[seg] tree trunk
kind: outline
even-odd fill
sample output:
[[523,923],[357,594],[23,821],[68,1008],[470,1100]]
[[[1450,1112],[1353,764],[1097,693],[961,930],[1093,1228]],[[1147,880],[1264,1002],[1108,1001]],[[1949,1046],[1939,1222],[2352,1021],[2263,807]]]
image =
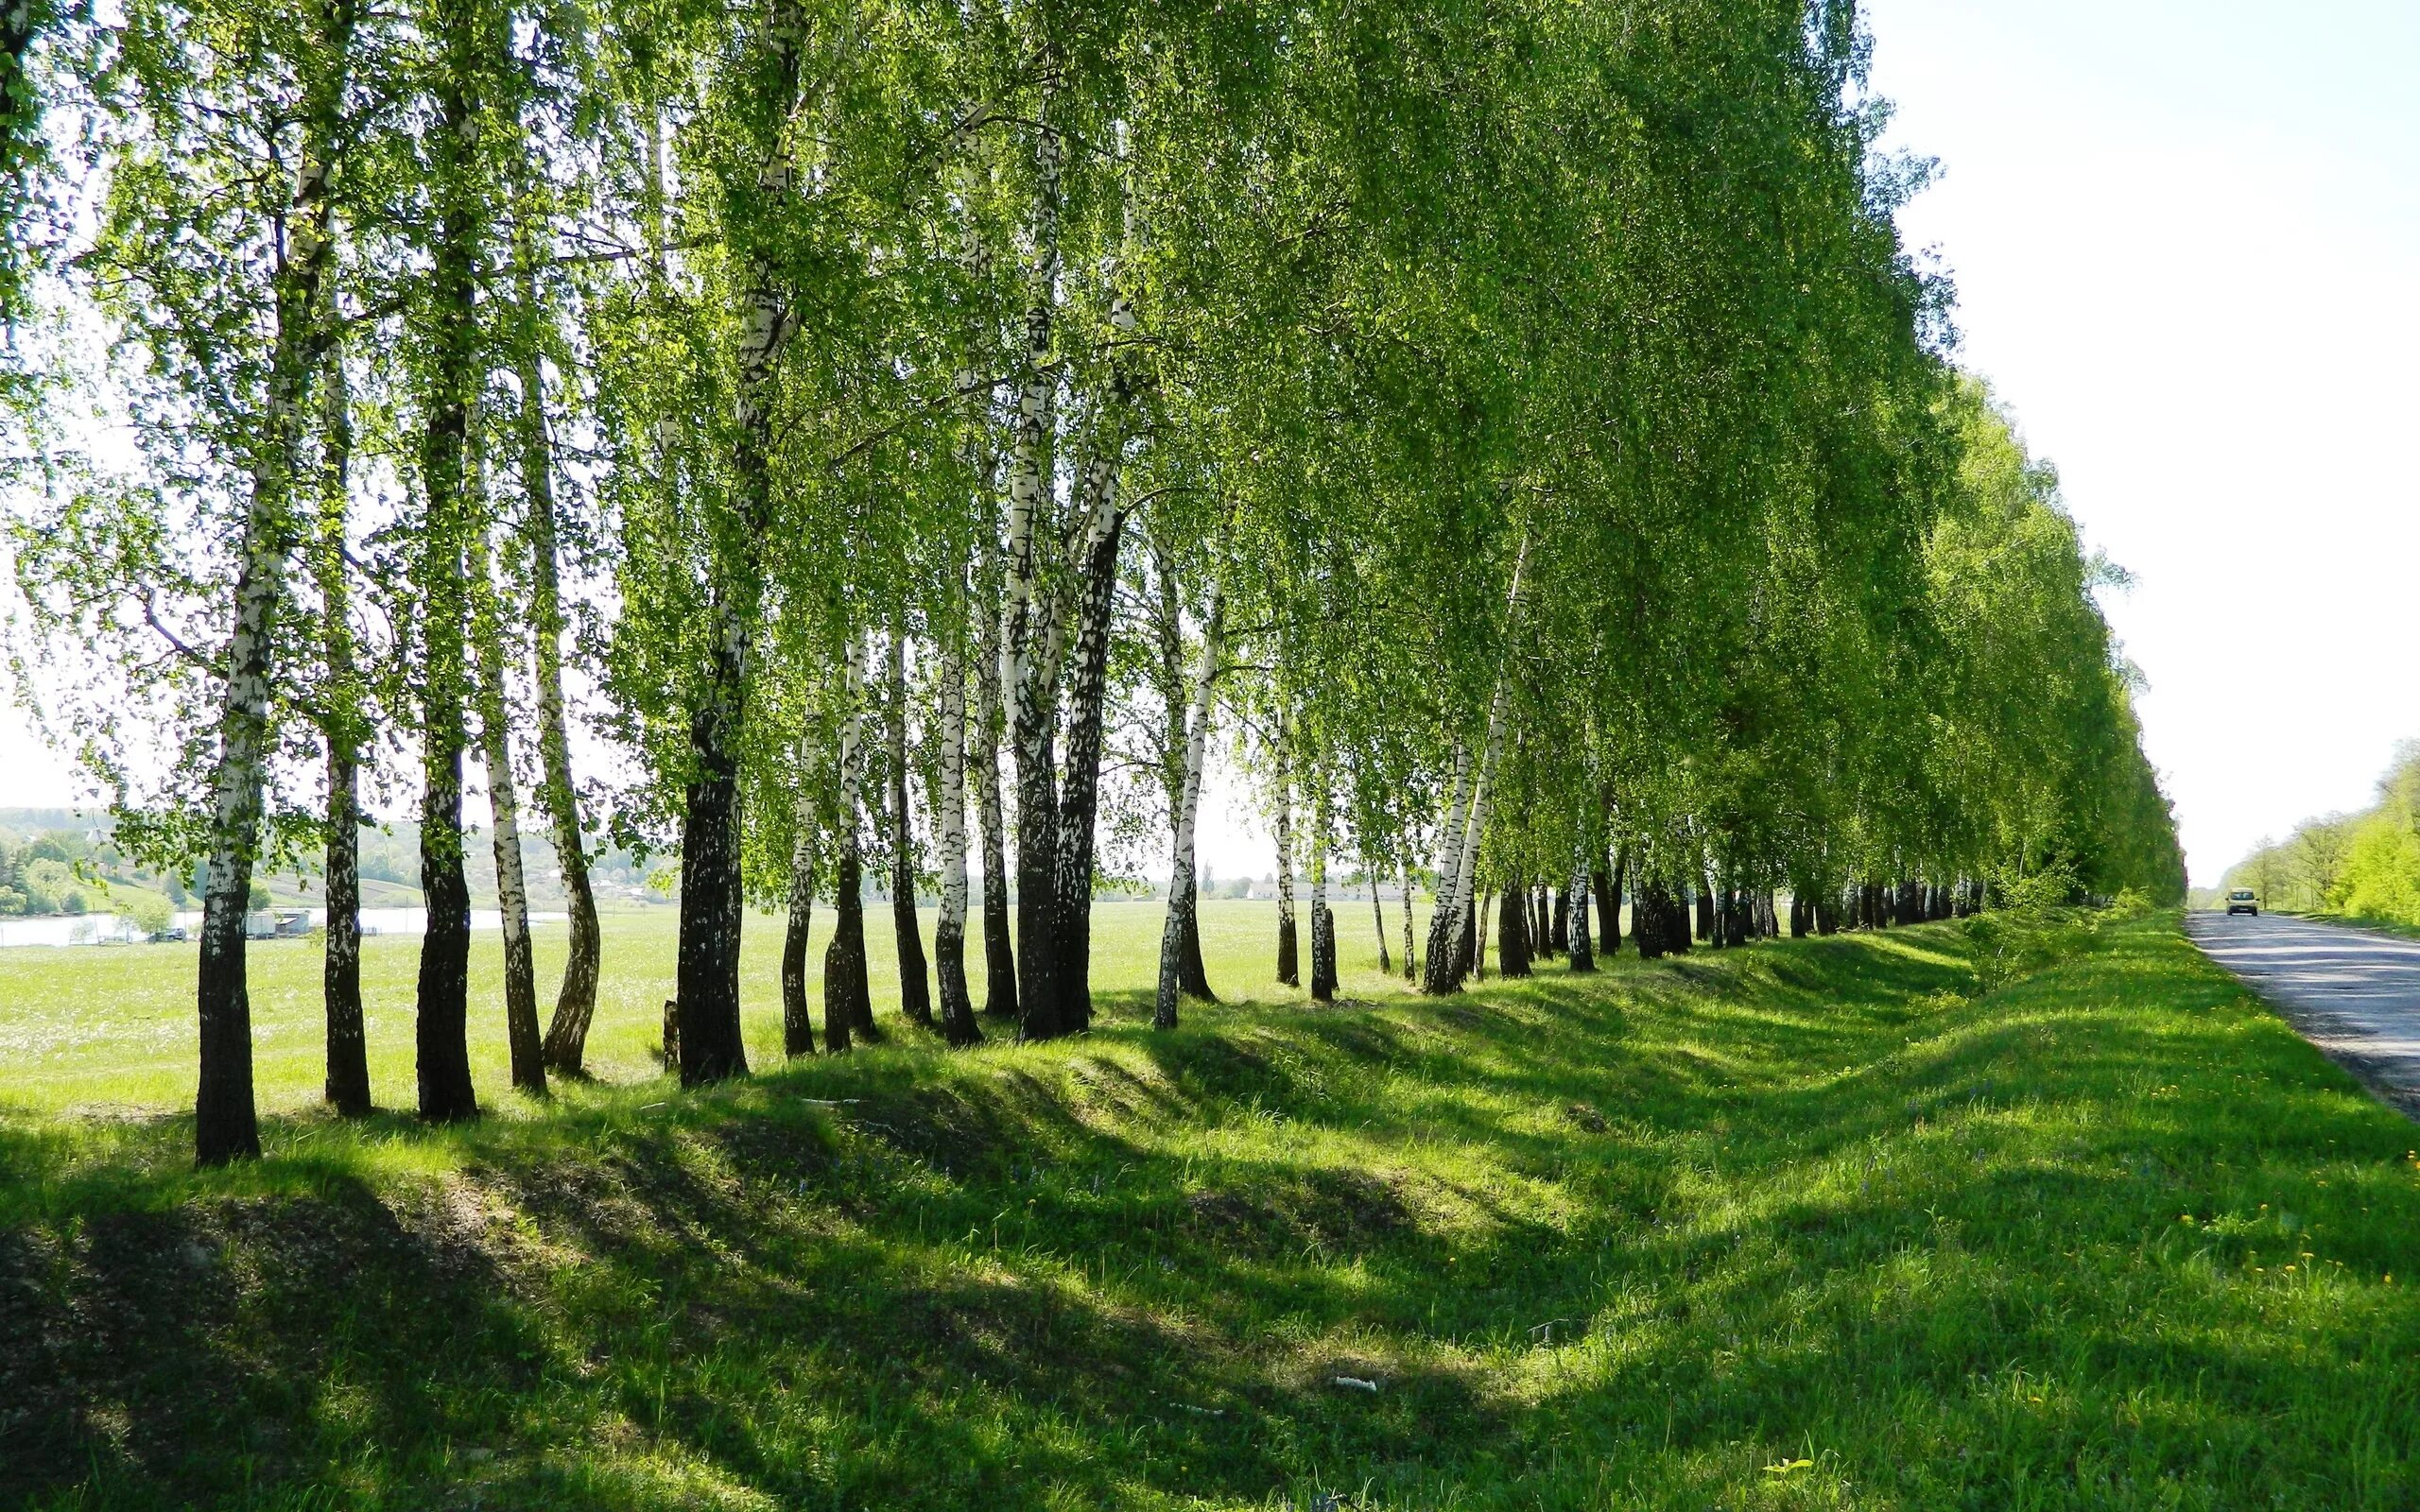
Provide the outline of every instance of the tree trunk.
[[[542,1049],[544,1064],[562,1074],[583,1075],[585,1041],[594,1015],[600,971],[601,938],[568,739],[562,644],[566,625],[561,600],[558,533],[552,475],[553,453],[545,415],[543,371],[534,333],[524,343],[519,364],[521,472],[528,513],[531,579],[530,610],[542,780],[538,797],[547,820],[568,911],[568,957]],[[534,326],[537,307],[534,276],[525,267],[521,299]]]
[[1011,701],[1011,736],[1018,783],[1016,954],[1021,1039],[1048,1040],[1065,1032],[1057,991],[1058,802],[1055,757],[1058,669],[1049,646],[1058,634],[1040,544],[1055,471],[1051,455],[1056,375],[1052,369],[1052,333],[1059,256],[1058,229],[1062,149],[1049,92],[1046,91],[1035,133],[1035,180],[1028,231],[1032,255],[1027,270],[1026,337],[1009,469],[1010,507],[999,644],[1002,696]]
[[[1005,860],[1006,833],[997,751],[1005,720],[999,677],[997,624],[979,606],[975,613],[977,711],[970,763],[980,831],[986,994],[982,1010],[985,1017],[1014,1019],[1017,1015],[1017,978],[1009,911],[1009,886]],[[990,584],[997,569],[988,569],[981,603],[986,606],[996,596]]]
[[326,662],[324,734],[328,774],[324,891],[326,909],[323,982],[326,1049],[325,1100],[342,1116],[362,1118],[372,1110],[360,981],[358,751],[362,735],[364,693],[357,670],[350,621],[350,594],[346,550],[351,438],[350,406],[340,355],[332,354],[323,369],[320,514],[314,558],[322,609],[322,642]]
[[[814,796],[803,782],[793,806],[793,832],[781,979],[786,1057],[793,1058],[815,1055],[816,1049],[806,984],[816,878]],[[801,752],[800,770],[809,770],[804,751]]]
[[1222,656],[1223,594],[1214,586],[1204,622],[1202,649],[1188,711],[1183,720],[1183,779],[1177,797],[1167,911],[1164,925],[1153,1023],[1157,1029],[1173,1029],[1178,1022],[1178,1000],[1186,988],[1186,954],[1190,945],[1195,971],[1200,971],[1198,933],[1195,927],[1198,885],[1196,845],[1198,809],[1206,767],[1208,732],[1216,682]]
[[1392,966],[1377,875],[1374,867],[1366,869],[1373,905],[1374,936],[1378,958],[1378,968],[1382,974],[1392,975]]
[[1622,939],[1620,919],[1623,873],[1627,861],[1626,850],[1616,849],[1609,858],[1600,858],[1600,867],[1594,879],[1601,954],[1610,958],[1618,953]]
[[[1488,888],[1471,901],[1471,957],[1468,970],[1482,982],[1488,981],[1488,903],[1496,897],[1495,888]],[[1505,897],[1505,905],[1513,901]]]
[[1468,748],[1458,736],[1454,744],[1454,765],[1445,820],[1441,833],[1436,889],[1428,937],[1426,972],[1422,981],[1423,991],[1439,995],[1454,989],[1455,963],[1464,902],[1458,891],[1462,849],[1467,836],[1467,810],[1471,766]]
[[[1056,922],[1060,931],[1054,971],[1063,1000],[1060,1012],[1064,1029],[1079,1031],[1090,1028],[1092,1009],[1089,988],[1090,922],[1093,896],[1099,768],[1102,760],[1107,686],[1107,666],[1114,615],[1117,560],[1125,518],[1104,502],[1110,523],[1083,558],[1074,662],[1067,698],[1070,720],[1063,756],[1064,767],[1061,796],[1058,873],[1061,893]],[[1114,488],[1114,477],[1101,476],[1098,487]]]
[[1273,827],[1277,854],[1276,881],[1278,904],[1277,981],[1290,987],[1300,986],[1297,934],[1294,902],[1292,813],[1292,787],[1288,751],[1282,725],[1273,748],[1275,802]]
[[1417,965],[1414,958],[1414,939],[1412,885],[1409,863],[1408,859],[1399,862],[1399,892],[1403,919],[1403,969],[1406,981],[1417,981]]
[[506,1012],[511,1080],[516,1089],[541,1097],[546,1093],[529,931],[527,899],[518,828],[518,791],[511,762],[501,614],[493,584],[485,523],[475,522],[469,539],[469,576],[475,606],[475,682],[483,765],[487,773],[493,825],[492,835],[504,948]]
[[1525,885],[1517,878],[1507,883],[1505,905],[1499,909],[1497,921],[1499,973],[1507,979],[1529,977],[1531,973],[1528,911],[1513,901],[1526,895]]
[[1312,962],[1310,994],[1314,1001],[1333,1002],[1338,985],[1334,919],[1327,902],[1327,863],[1330,825],[1330,808],[1325,771],[1313,769],[1312,832],[1309,853],[1312,915]]
[[1568,885],[1565,891],[1568,968],[1577,973],[1594,972],[1596,965],[1588,920],[1588,902],[1590,879],[1587,848],[1584,844],[1575,845]]
[[826,1048],[835,1055],[849,1051],[856,1032],[872,1022],[863,922],[860,813],[863,766],[864,687],[858,647],[854,637],[843,651],[843,713],[839,731],[835,932],[827,949],[824,971]]
[[[968,901],[965,833],[965,670],[960,628],[955,617],[963,606],[953,601],[949,621],[937,634],[939,793],[934,797],[934,827],[941,878],[941,895],[935,939],[935,967],[939,991],[941,1027],[947,1044],[960,1049],[981,1041],[964,968],[964,938]],[[953,600],[963,596],[954,585]]]
[[420,1112],[437,1122],[476,1114],[467,1050],[467,975],[470,930],[460,823],[468,610],[465,550],[478,512],[467,486],[472,411],[478,382],[475,304],[481,226],[473,183],[479,105],[471,97],[479,39],[464,26],[445,39],[446,59],[430,141],[436,153],[440,207],[427,280],[434,341],[420,463],[426,513],[417,588],[424,651],[421,705],[424,774],[421,834],[423,893],[427,915],[417,984]]
[[933,1026],[931,998],[917,907],[915,840],[910,815],[908,749],[908,692],[905,672],[906,626],[903,615],[887,641],[886,714],[887,766],[890,782],[889,805],[891,902],[902,1009],[907,1020],[925,1029]]
[[[690,721],[693,776],[684,794],[677,983],[682,1025],[681,1068],[683,1086],[695,1086],[748,1074],[739,1006],[739,963],[744,913],[740,806],[735,742],[748,704],[751,651],[761,604],[763,545],[772,535],[771,421],[778,359],[796,322],[785,294],[788,282],[762,247],[741,252],[729,500],[735,518],[730,542],[717,548],[706,610],[712,644],[704,687],[695,695]],[[785,198],[793,181],[790,118],[798,101],[804,25],[790,0],[775,0],[773,20],[761,33],[768,54],[761,113],[771,126],[760,143],[756,188],[767,202]]]
[[[1502,741],[1510,687],[1509,679],[1499,673],[1490,708],[1484,743],[1470,776],[1467,816],[1458,823],[1449,818],[1449,830],[1460,831],[1447,844],[1453,861],[1451,884],[1440,883],[1450,891],[1441,899],[1441,913],[1449,902],[1453,914],[1460,914],[1476,897],[1477,861],[1485,834],[1490,776]],[[1463,971],[1476,966],[1481,942],[1480,923],[1474,912],[1468,926],[1469,953],[1457,953],[1445,961],[1446,971],[1440,971],[1436,940],[1432,937],[1430,968],[1423,985],[1425,992],[1443,993],[1459,989]],[[1510,583],[1505,618],[1508,638],[1512,632],[1522,593],[1528,546],[1526,536],[1518,549]],[[1462,747],[1457,741],[1456,811],[1460,811]]]
[[232,627],[219,702],[218,750],[211,780],[212,799],[197,998],[199,1073],[196,1099],[196,1157],[205,1167],[260,1155],[253,1086],[245,929],[270,741],[268,713],[275,625],[286,598],[285,562],[309,387],[326,352],[322,287],[332,248],[328,178],[347,71],[354,14],[352,6],[340,0],[315,9],[316,73],[305,92],[305,141],[291,193],[288,243],[273,276],[276,326],[267,395],[237,557]]

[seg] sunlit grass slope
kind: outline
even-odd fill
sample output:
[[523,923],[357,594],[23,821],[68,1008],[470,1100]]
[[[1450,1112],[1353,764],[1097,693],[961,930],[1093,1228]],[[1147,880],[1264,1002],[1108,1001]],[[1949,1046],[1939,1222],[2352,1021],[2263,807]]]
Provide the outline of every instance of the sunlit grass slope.
[[2420,1140],[2152,919],[2102,924],[2061,967],[1978,1001],[1952,925],[1759,948],[1423,999],[1195,1011],[1184,1031],[1155,1038],[1122,1009],[1087,1040],[950,1057],[900,1044],[689,1096],[662,1082],[570,1090],[550,1112],[432,1133],[397,1117],[355,1132],[305,1113],[274,1122],[269,1162],[207,1177],[183,1172],[178,1124],[7,1121],[0,1255],[0,1497],[48,1506],[473,1507],[2391,1508],[2418,1502]]

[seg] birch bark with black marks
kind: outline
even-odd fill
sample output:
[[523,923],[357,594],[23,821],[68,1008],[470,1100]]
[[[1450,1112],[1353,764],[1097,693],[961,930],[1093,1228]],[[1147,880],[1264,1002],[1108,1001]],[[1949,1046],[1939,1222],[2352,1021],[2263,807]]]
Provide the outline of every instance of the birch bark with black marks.
[[1057,666],[1047,648],[1054,629],[1044,572],[1056,381],[1051,359],[1058,266],[1062,154],[1051,91],[1046,89],[1034,144],[1034,188],[1027,230],[1032,255],[1027,269],[1026,334],[1009,466],[1010,504],[999,641],[1001,692],[1010,708],[1010,736],[1017,777],[1017,970],[1021,1039],[1046,1040],[1063,1033],[1056,978],[1059,811],[1056,770]]
[[[734,543],[720,551],[707,602],[710,644],[703,686],[696,692],[690,719],[691,771],[684,798],[681,904],[676,989],[681,1007],[681,1074],[688,1087],[748,1074],[739,1013],[739,959],[744,911],[736,737],[748,698],[751,653],[761,600],[764,543],[772,536],[771,427],[778,360],[795,324],[774,246],[735,247],[741,270],[734,404],[731,503],[736,516]],[[762,142],[755,184],[764,201],[776,202],[789,195],[795,177],[790,133],[799,102],[804,18],[792,0],[777,0],[764,34],[773,85],[759,105],[769,124]]]
[[799,780],[792,801],[792,839],[781,977],[785,1056],[791,1058],[815,1055],[816,1047],[806,984],[812,917],[817,879],[817,834],[814,744],[811,732],[802,732],[795,759]]
[[[1152,541],[1153,574],[1159,600],[1156,628],[1160,654],[1157,674],[1164,709],[1162,778],[1171,828],[1171,856],[1175,854],[1182,837],[1177,833],[1185,806],[1194,686],[1185,670],[1182,608],[1174,560],[1156,539]],[[1218,1001],[1206,979],[1199,936],[1198,874],[1179,925],[1183,933],[1178,942],[1178,994],[1208,1002]],[[1213,609],[1223,608],[1219,594],[1214,592]]]
[[288,202],[287,234],[271,274],[275,326],[266,398],[250,461],[250,492],[235,553],[236,572],[217,722],[218,749],[212,773],[207,869],[197,988],[199,1055],[195,1140],[198,1163],[215,1165],[261,1154],[253,1086],[245,923],[258,843],[268,747],[273,640],[287,595],[285,564],[296,532],[291,497],[312,383],[326,349],[322,289],[332,249],[330,177],[352,39],[354,9],[348,0],[313,8],[316,71],[305,90],[302,148]]
[[1292,828],[1292,784],[1287,738],[1282,721],[1273,747],[1273,831],[1277,856],[1276,880],[1278,906],[1277,981],[1289,987],[1300,986],[1294,888],[1294,850]]
[[1441,849],[1423,987],[1425,991],[1438,995],[1452,990],[1453,961],[1456,954],[1467,900],[1457,891],[1461,881],[1461,857],[1466,838],[1472,766],[1468,747],[1458,735],[1453,742],[1453,773],[1445,819],[1441,834]]
[[[1006,870],[1007,835],[998,757],[1005,718],[998,662],[998,627],[989,613],[978,611],[974,615],[977,708],[969,761],[980,834],[982,880],[982,919],[986,988],[982,1012],[985,1017],[1012,1019],[1017,1016],[1017,977],[1009,905],[1009,881]],[[997,568],[987,547],[982,605],[996,599]]]
[[854,637],[843,652],[843,703],[836,771],[838,785],[835,888],[836,922],[824,962],[825,1043],[831,1054],[849,1052],[857,1032],[872,1022],[863,925],[861,833],[860,828],[864,685],[859,648]]
[[516,1089],[540,1096],[546,1092],[528,917],[527,893],[520,843],[518,789],[512,765],[504,655],[504,623],[493,577],[487,531],[483,524],[472,529],[468,570],[475,601],[475,642],[481,752],[488,783],[492,820],[492,836],[504,949],[506,1012],[511,1080]]
[[[1491,773],[1499,753],[1506,723],[1509,679],[1499,676],[1490,713],[1485,742],[1471,779],[1471,797],[1464,837],[1459,850],[1459,882],[1455,891],[1463,898],[1474,897],[1477,861],[1486,831]],[[1453,963],[1442,988],[1430,988],[1431,991],[1451,991],[1460,988],[1463,972],[1477,966],[1476,953],[1483,948],[1483,927],[1475,917],[1469,935],[1474,954]],[[1527,543],[1516,561],[1507,612],[1508,626],[1518,605]]]
[[1378,968],[1383,974],[1392,974],[1392,967],[1377,874],[1374,867],[1366,869],[1373,906],[1374,935],[1378,954]]
[[[1103,491],[1095,512],[1107,511],[1108,525],[1082,555],[1072,671],[1066,696],[1070,717],[1063,757],[1057,864],[1060,896],[1056,910],[1055,981],[1062,999],[1059,1010],[1063,1030],[1088,1030],[1093,1013],[1089,990],[1090,922],[1093,894],[1099,769],[1103,753],[1108,660],[1124,516]],[[1115,488],[1114,472],[1097,480],[1104,491]]]
[[1590,891],[1589,846],[1583,841],[1575,846],[1571,864],[1569,884],[1565,893],[1567,902],[1568,969],[1575,973],[1592,972],[1597,970],[1588,917],[1588,902]]
[[[545,410],[543,367],[535,338],[524,339],[518,360],[520,469],[527,515],[530,577],[530,623],[541,773],[539,799],[547,821],[568,914],[567,955],[562,979],[542,1048],[544,1065],[563,1074],[583,1075],[585,1040],[593,1021],[600,971],[601,937],[570,749],[562,672],[562,640],[566,627],[560,585],[559,529],[553,479],[554,453]],[[534,326],[539,297],[526,262],[520,296],[526,317]]]
[[1414,955],[1413,895],[1410,865],[1408,859],[1399,863],[1399,891],[1403,919],[1403,972],[1406,982],[1416,982],[1418,970]]
[[476,1116],[467,1045],[467,982],[471,905],[464,873],[461,819],[469,613],[465,556],[480,509],[469,477],[472,411],[479,376],[475,283],[484,229],[473,171],[479,146],[480,27],[447,12],[446,53],[429,146],[437,172],[439,209],[426,284],[431,365],[420,460],[424,510],[417,582],[424,641],[421,700],[424,788],[421,814],[422,886],[427,914],[416,989],[419,1104],[424,1119],[448,1121]]
[[1185,989],[1185,955],[1189,939],[1198,954],[1198,936],[1195,923],[1198,900],[1197,821],[1208,750],[1208,732],[1216,683],[1221,664],[1224,606],[1222,591],[1214,586],[1205,615],[1201,658],[1188,710],[1183,719],[1183,775],[1175,804],[1175,834],[1172,851],[1167,912],[1164,923],[1153,1025],[1159,1029],[1174,1029],[1178,1021],[1178,1000]]
[[356,662],[352,627],[349,569],[346,558],[352,432],[349,393],[339,353],[331,352],[322,369],[319,521],[312,559],[321,606],[321,639],[325,666],[323,733],[327,765],[326,837],[323,867],[326,918],[322,977],[325,1033],[324,1100],[343,1117],[363,1117],[372,1110],[360,983],[359,826],[358,774],[365,693]]
[[908,1021],[926,1029],[933,1025],[932,1003],[917,909],[916,847],[909,800],[908,684],[905,672],[907,627],[902,613],[886,641],[886,764],[890,785],[888,812],[891,866],[890,883],[902,1012]]
[[1338,985],[1334,918],[1327,900],[1327,867],[1331,827],[1330,799],[1325,769],[1315,765],[1311,771],[1311,833],[1309,847],[1309,881],[1311,892],[1311,940],[1312,950],[1310,995],[1314,1001],[1333,1002]]
[[939,792],[934,795],[934,827],[941,880],[941,895],[935,939],[935,967],[940,1001],[941,1027],[946,1043],[960,1048],[980,1042],[983,1037],[975,1016],[964,966],[964,939],[968,907],[965,813],[966,677],[962,637],[962,587],[952,583],[953,603],[937,635]]

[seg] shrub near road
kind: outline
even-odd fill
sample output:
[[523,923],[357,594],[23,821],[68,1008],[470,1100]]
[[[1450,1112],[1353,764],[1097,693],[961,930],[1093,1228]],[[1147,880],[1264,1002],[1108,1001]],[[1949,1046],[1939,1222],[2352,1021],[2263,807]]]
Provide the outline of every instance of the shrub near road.
[[313,1123],[272,1131],[279,1158],[234,1173],[188,1175],[174,1129],[136,1136],[107,1162],[61,1124],[11,1123],[0,1283],[0,1489],[38,1505],[683,1506],[2409,1506],[2414,1498],[2420,1196],[2410,1125],[2374,1103],[2152,917],[2073,929],[2064,961],[1979,1000],[1954,925],[1795,942],[1492,987],[1462,1000],[1200,1015],[1174,1036],[1114,1026],[1080,1040],[949,1057],[892,1047],[680,1099],[653,1086],[576,1091],[549,1117],[429,1133]]

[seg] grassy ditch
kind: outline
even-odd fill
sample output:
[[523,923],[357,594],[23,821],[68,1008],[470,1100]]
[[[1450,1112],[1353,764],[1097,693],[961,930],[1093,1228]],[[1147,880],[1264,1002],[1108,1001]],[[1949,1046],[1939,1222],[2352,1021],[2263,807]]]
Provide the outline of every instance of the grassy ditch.
[[199,1177],[180,1168],[174,1125],[18,1113],[0,1131],[0,1498],[38,1506],[458,1507],[2404,1507],[2420,1499],[2420,1139],[2187,946],[2169,914],[2067,930],[2057,963],[1979,998],[1962,931],[1937,925],[1496,984],[1452,1002],[1365,997],[1329,1008],[1200,1009],[1170,1037],[1116,1021],[1081,1042],[949,1056],[901,1044],[686,1097],[661,1081],[571,1089],[545,1111],[448,1131],[281,1118],[262,1166]]

